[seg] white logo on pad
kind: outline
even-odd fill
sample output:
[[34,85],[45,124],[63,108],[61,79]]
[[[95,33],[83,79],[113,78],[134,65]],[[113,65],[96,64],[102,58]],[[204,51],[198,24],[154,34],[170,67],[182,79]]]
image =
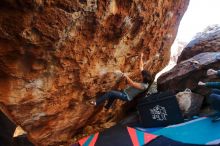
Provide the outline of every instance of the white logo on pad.
[[164,107],[157,105],[153,108],[151,109],[150,110],[152,117],[152,119],[160,121],[164,121],[168,119],[166,118],[167,114],[165,107]]

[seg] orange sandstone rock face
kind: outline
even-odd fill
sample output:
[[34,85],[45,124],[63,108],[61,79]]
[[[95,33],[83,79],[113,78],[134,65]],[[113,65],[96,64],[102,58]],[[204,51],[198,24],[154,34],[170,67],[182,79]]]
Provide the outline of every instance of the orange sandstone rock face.
[[2,0],[0,6],[0,107],[10,118],[27,131],[31,141],[37,145],[51,145],[68,144],[70,140],[76,133],[91,132],[102,129],[108,123],[115,123],[121,119],[122,111],[121,105],[122,103],[118,102],[115,109],[110,112],[100,112],[100,109],[96,109],[86,104],[87,100],[96,98],[101,93],[117,87],[115,72],[119,70],[126,72],[134,76],[137,75],[138,67],[138,56],[141,51],[144,51],[145,68],[154,75],[166,65],[169,59],[170,47],[175,37],[179,23],[188,5],[188,0],[178,0],[174,1],[162,0],[64,0],[36,0],[32,1],[26,0]]

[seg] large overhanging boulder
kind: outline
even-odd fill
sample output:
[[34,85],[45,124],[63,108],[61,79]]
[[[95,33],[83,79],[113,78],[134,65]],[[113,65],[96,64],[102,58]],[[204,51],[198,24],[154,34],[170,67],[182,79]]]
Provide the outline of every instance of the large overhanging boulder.
[[181,54],[178,58],[177,64],[178,63],[182,61],[186,60],[200,53],[209,52],[216,52],[220,51],[220,26],[218,25],[213,25],[215,26],[210,26],[205,29],[204,32],[198,33],[194,38],[184,49]]
[[2,0],[0,6],[0,104],[1,110],[26,131],[27,131],[31,141],[37,145],[50,145],[67,144],[72,136],[77,132],[82,133],[92,132],[104,128],[103,124],[107,124],[110,120],[113,123],[121,119],[122,115],[120,103],[117,104],[115,109],[111,113],[105,112],[98,114],[100,110],[86,104],[89,99],[95,98],[101,93],[116,87],[114,72],[118,70],[129,73],[134,76],[137,75],[138,65],[138,55],[142,50],[144,54],[145,68],[154,75],[166,65],[169,59],[170,47],[175,37],[179,23],[186,9],[189,2],[188,0],[177,0],[173,1],[165,0],[61,0]]

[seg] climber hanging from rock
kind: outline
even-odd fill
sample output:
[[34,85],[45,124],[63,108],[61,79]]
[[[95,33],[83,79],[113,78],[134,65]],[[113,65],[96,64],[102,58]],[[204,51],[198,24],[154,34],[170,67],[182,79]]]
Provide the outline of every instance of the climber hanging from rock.
[[148,89],[149,83],[150,83],[154,80],[153,79],[149,72],[148,73],[145,69],[144,71],[143,57],[143,53],[141,53],[140,57],[140,61],[139,68],[141,72],[142,76],[142,82],[136,82],[131,79],[130,78],[126,73],[122,73],[121,71],[122,78],[123,77],[127,80],[128,84],[127,88],[126,88],[122,91],[118,91],[112,90],[99,97],[95,100],[90,101],[90,105],[91,104],[95,106],[98,106],[107,100],[108,100],[107,104],[105,106],[106,109],[108,109],[112,106],[113,102],[117,99],[125,101],[130,101],[134,99],[137,95],[143,92]]

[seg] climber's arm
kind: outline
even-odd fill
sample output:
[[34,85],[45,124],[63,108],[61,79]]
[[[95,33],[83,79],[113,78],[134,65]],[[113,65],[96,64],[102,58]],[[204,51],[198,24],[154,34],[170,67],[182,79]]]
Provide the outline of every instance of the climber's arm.
[[124,75],[124,76],[128,82],[129,85],[135,88],[142,90],[146,90],[147,89],[147,85],[143,84],[144,83],[139,83],[132,80],[126,75]]
[[220,88],[220,82],[207,82],[205,83],[200,81],[198,84],[198,85],[203,86],[209,87],[212,88]]
[[216,75],[220,77],[220,70],[208,69],[207,71],[207,75],[210,76],[212,75]]

